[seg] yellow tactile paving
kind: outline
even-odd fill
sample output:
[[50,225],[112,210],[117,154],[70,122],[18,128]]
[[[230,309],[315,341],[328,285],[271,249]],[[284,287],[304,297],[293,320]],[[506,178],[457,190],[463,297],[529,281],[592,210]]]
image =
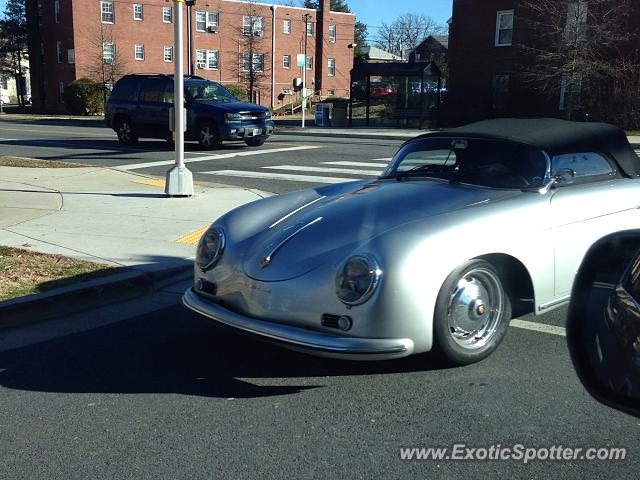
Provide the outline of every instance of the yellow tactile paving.
[[175,243],[188,244],[196,245],[199,241],[202,236],[207,230],[209,228],[209,224],[193,232],[187,234],[175,240]]
[[138,180],[133,183],[135,183],[147,185],[151,186],[155,186],[164,188],[165,186],[165,180],[161,179],[147,179],[145,180]]

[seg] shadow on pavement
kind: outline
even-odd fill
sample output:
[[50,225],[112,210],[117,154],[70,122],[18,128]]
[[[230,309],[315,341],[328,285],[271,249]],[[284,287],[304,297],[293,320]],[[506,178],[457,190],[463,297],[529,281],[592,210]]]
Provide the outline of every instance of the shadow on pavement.
[[[411,371],[426,371],[445,368],[431,357],[421,355],[395,361],[377,362],[350,362],[315,357],[282,349],[219,328],[179,305],[159,311],[84,332],[5,352],[0,354],[0,386],[19,390],[72,393],[169,393],[226,398],[249,398],[292,394],[326,386],[326,376],[388,374]],[[246,378],[260,380],[255,384]]]

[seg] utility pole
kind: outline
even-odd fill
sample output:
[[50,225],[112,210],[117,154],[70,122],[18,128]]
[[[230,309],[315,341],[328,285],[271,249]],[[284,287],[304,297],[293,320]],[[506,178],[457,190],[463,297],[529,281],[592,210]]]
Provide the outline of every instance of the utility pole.
[[183,4],[185,0],[174,0],[174,107],[170,112],[173,116],[172,129],[174,134],[175,152],[175,165],[166,174],[165,193],[170,196],[193,196],[194,192],[192,174],[186,167],[184,163],[184,133],[186,129],[186,110],[184,106],[184,51],[183,28]]
[[305,128],[305,117],[307,97],[306,79],[307,61],[307,49],[308,29],[308,25],[310,14],[307,13],[303,15],[305,20],[304,41],[304,61],[302,83],[302,103],[301,107],[302,117],[302,128]]
[[192,7],[195,6],[196,0],[185,0],[187,8],[187,33],[188,67],[188,72],[189,76],[193,76],[195,71],[194,67],[193,56],[193,43],[192,16]]

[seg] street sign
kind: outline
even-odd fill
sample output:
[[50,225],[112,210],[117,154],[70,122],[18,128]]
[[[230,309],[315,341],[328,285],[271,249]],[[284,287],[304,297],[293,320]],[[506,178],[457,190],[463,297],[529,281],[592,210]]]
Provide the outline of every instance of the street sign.
[[305,54],[297,54],[297,66],[300,67],[305,67],[306,62],[306,58]]

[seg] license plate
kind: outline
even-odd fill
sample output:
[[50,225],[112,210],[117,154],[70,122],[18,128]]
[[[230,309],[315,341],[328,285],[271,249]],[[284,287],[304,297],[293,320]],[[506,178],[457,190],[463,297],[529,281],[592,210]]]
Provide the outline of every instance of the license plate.
[[256,128],[254,128],[253,131],[253,136],[260,136],[262,133],[262,129]]

